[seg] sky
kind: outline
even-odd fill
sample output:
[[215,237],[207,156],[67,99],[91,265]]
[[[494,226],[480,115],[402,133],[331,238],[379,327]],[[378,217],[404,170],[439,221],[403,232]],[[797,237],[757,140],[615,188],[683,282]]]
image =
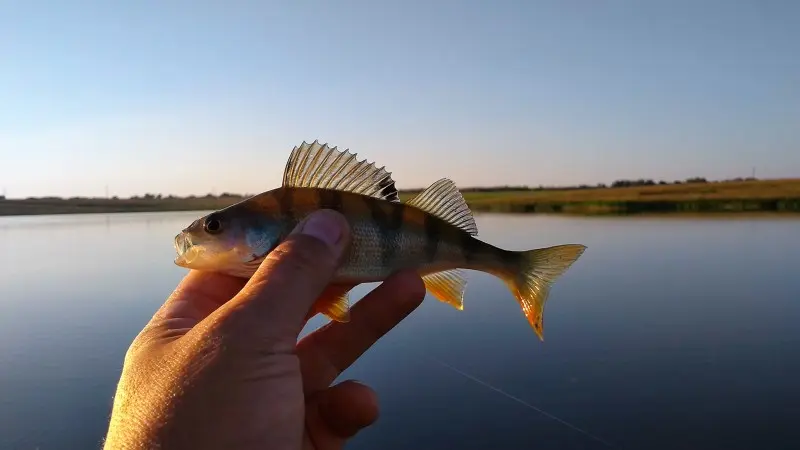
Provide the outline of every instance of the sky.
[[399,188],[424,187],[445,176],[462,186],[595,184],[626,178],[681,179],[697,176],[718,179],[755,175],[761,178],[800,177],[800,2],[728,0],[486,1],[459,0],[353,1],[75,1],[0,0],[0,186],[10,198],[47,195],[84,196],[162,194],[255,193],[278,187],[288,154],[295,145],[316,140],[349,149],[391,171]]

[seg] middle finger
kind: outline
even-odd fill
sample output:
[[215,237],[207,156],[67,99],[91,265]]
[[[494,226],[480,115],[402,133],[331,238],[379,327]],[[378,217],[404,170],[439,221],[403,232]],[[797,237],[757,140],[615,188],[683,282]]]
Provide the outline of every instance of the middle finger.
[[309,394],[328,387],[336,378],[379,339],[399,323],[420,305],[425,295],[425,288],[419,276],[413,272],[402,272],[391,276],[351,308],[349,322],[332,322],[308,335],[297,344],[297,352],[300,360],[305,392]]

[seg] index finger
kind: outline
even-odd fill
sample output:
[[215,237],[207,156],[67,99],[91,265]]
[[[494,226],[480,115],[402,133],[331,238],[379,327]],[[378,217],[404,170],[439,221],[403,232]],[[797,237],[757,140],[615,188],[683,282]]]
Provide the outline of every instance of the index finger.
[[228,301],[241,290],[248,280],[214,272],[206,272],[190,270],[161,306],[154,314],[147,326],[150,332],[156,331],[173,336],[180,336],[199,323]]
[[421,278],[414,272],[399,272],[386,280],[352,307],[350,322],[332,322],[308,335],[297,344],[297,353],[300,359],[305,393],[309,394],[327,388],[342,372],[356,361],[360,356],[419,306],[424,298],[426,291]]
[[159,309],[155,315],[161,319],[182,318],[189,318],[195,321],[199,322],[232,298],[245,286],[247,279],[216,272],[207,272],[195,270],[190,270]]

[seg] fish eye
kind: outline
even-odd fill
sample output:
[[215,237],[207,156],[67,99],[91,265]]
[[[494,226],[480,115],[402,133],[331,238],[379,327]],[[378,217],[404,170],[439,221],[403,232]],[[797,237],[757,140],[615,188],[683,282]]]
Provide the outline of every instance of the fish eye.
[[223,227],[222,228],[222,223],[220,219],[216,216],[211,216],[207,217],[203,225],[204,231],[210,234],[217,234],[221,232]]

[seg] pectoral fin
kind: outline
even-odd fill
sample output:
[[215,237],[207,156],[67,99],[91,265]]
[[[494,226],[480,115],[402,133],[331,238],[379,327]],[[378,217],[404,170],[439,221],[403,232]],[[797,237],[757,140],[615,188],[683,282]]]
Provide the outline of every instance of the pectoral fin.
[[334,321],[339,322],[349,322],[350,316],[349,291],[354,287],[351,285],[343,285],[333,284],[328,286],[315,303],[310,313],[308,318],[312,317],[317,314],[322,314]]

